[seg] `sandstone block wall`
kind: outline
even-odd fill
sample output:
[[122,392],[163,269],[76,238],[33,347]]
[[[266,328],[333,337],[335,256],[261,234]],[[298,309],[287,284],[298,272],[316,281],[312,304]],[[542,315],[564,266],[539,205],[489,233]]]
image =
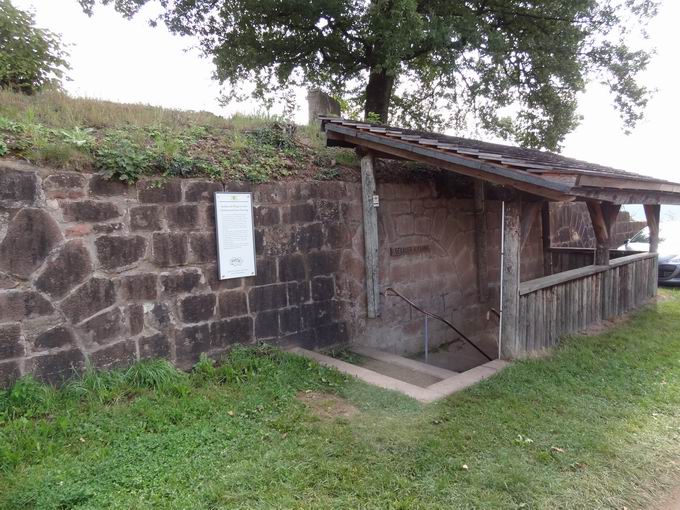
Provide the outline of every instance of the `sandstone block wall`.
[[254,277],[219,281],[217,275],[212,192],[225,189],[220,183],[202,180],[148,180],[131,187],[90,174],[54,171],[0,161],[0,384],[4,384],[28,372],[53,383],[83,367],[87,360],[101,369],[122,366],[140,358],[163,357],[186,369],[204,352],[216,356],[235,342],[246,343],[260,340],[282,343],[295,343],[315,348],[348,340],[337,281],[342,249],[349,243],[346,216],[354,214],[353,196],[344,183],[287,183],[253,186],[235,182],[226,186],[231,191],[252,190],[254,194],[258,275]]
[[[91,174],[47,170],[5,161],[0,163],[0,385],[28,372],[53,383],[83,367],[87,361],[100,368],[122,367],[138,359],[161,357],[187,369],[204,353],[216,357],[235,343],[264,341],[280,345],[294,344],[316,349],[351,341],[399,353],[419,353],[423,346],[423,317],[397,298],[382,295],[379,319],[366,319],[364,247],[362,223],[361,184],[354,182],[285,182],[257,185],[196,180],[144,180],[131,187]],[[398,177],[388,174],[378,174],[381,291],[393,286],[423,308],[443,316],[493,353],[498,325],[488,309],[497,308],[500,253],[500,202],[488,201],[486,210],[487,236],[484,241],[488,264],[488,299],[481,300],[477,280],[474,215],[469,184],[441,175]],[[213,202],[213,191],[253,191],[257,269],[255,277],[218,281],[217,276]],[[524,280],[542,275],[540,220],[523,249],[521,275]],[[456,339],[446,326],[430,321],[431,347]]]
[[[594,248],[596,243],[595,236],[586,204],[581,202],[575,203],[551,203],[551,245],[557,247]],[[645,221],[633,221],[627,211],[620,211],[616,221],[612,228],[612,248],[618,247],[647,225]]]
[[[487,201],[485,215],[487,233],[483,243],[488,263],[486,286],[488,291],[486,300],[480,299],[477,276],[477,257],[475,239],[475,218],[472,199],[468,198],[469,189],[452,179],[443,178],[418,181],[392,182],[378,178],[377,191],[381,199],[378,211],[380,265],[379,270],[381,292],[391,286],[423,309],[444,317],[470,338],[480,343],[491,353],[495,352],[498,327],[498,320],[489,313],[490,308],[499,308],[499,289],[501,205],[499,201]],[[361,235],[353,237],[352,250],[344,250],[342,265],[342,288],[362,298],[352,300],[347,312],[353,341],[391,352],[411,354],[422,352],[424,345],[424,316],[398,297],[382,294],[380,304],[381,316],[373,320],[366,320],[363,254],[363,239]],[[543,276],[540,218],[533,229],[523,250],[521,274],[523,280]],[[439,321],[430,320],[428,325],[430,348],[456,340],[457,334]]]

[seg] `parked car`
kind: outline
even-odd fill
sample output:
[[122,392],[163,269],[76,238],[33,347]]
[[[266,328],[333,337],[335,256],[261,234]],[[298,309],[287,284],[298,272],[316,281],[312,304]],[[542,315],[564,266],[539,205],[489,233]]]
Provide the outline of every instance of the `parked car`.
[[[676,285],[680,285],[680,222],[663,222],[660,227],[658,252],[659,254],[659,267],[658,271],[659,283]],[[620,250],[645,252],[649,250],[649,228],[645,227],[637,233],[624,244],[618,248]]]

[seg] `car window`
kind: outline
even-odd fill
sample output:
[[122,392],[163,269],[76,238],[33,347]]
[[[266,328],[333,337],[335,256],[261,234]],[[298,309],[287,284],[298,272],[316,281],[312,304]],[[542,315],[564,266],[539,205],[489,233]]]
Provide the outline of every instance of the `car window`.
[[631,238],[630,242],[635,243],[649,243],[649,228],[645,227]]

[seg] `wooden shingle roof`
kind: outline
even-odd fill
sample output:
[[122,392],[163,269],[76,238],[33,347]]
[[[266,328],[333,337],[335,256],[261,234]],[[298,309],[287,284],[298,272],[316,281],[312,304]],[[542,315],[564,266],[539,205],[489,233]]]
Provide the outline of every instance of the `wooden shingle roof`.
[[375,152],[381,157],[405,159],[424,162],[459,173],[497,184],[510,186],[520,190],[554,200],[564,201],[584,199],[595,199],[613,203],[680,204],[680,184],[567,157],[555,153],[401,128],[382,126],[331,117],[321,117],[322,128],[326,133],[328,146],[362,147]]

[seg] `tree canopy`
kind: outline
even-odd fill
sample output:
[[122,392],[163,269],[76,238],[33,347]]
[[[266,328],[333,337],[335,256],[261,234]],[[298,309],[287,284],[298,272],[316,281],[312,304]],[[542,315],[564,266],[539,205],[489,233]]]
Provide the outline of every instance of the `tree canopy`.
[[67,55],[58,36],[50,31],[35,27],[33,15],[15,8],[8,0],[0,0],[0,88],[8,88],[16,92],[32,94],[47,86],[52,86],[60,83],[68,66],[66,59]]
[[[577,99],[589,80],[598,80],[607,85],[627,130],[640,119],[650,93],[638,80],[649,61],[651,52],[630,46],[631,32],[641,30],[656,12],[658,0],[185,0],[158,0],[163,10],[160,18],[173,33],[197,36],[205,53],[214,59],[217,78],[237,92],[241,83],[255,83],[255,94],[261,98],[295,85],[319,87],[370,118],[423,129],[463,128],[472,122],[478,127],[530,147],[558,148],[565,135],[578,125]],[[123,15],[131,17],[152,0],[79,0],[85,11],[91,13],[96,3],[113,4]]]

